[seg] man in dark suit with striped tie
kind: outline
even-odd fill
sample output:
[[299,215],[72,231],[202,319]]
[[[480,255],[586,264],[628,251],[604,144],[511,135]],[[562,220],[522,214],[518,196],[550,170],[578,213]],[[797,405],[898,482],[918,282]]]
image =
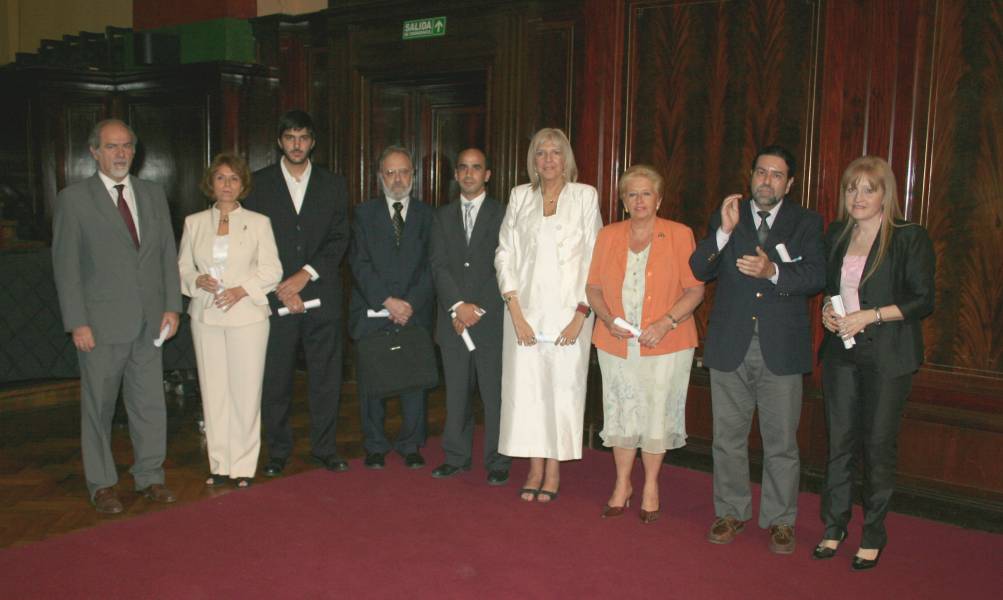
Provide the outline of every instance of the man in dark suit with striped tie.
[[[494,261],[500,227],[506,209],[487,194],[485,186],[491,175],[485,154],[477,148],[461,151],[456,160],[455,177],[460,189],[459,199],[436,210],[430,242],[430,257],[437,296],[438,312],[436,338],[441,350],[445,375],[447,416],[442,438],[446,461],[432,472],[433,477],[446,478],[471,468],[474,422],[472,395],[477,390],[484,408],[484,464],[489,485],[501,485],[507,482],[510,458],[498,453],[501,394],[501,365],[503,303],[498,289]],[[476,349],[471,351],[460,337],[465,331]]]
[[[355,341],[375,332],[412,324],[431,332],[434,290],[427,251],[433,216],[432,208],[411,196],[414,171],[410,153],[402,147],[390,146],[380,155],[378,177],[384,195],[358,205],[354,212],[349,260],[354,282],[349,306],[349,333]],[[392,446],[384,434],[385,399],[368,395],[364,389],[359,389],[359,396],[366,468],[379,469],[385,467],[385,455],[393,449],[403,456],[407,468],[421,468],[426,464],[420,452],[426,438],[426,392],[422,390],[399,395],[403,423]],[[387,310],[388,317],[369,317],[369,310],[376,313]]]

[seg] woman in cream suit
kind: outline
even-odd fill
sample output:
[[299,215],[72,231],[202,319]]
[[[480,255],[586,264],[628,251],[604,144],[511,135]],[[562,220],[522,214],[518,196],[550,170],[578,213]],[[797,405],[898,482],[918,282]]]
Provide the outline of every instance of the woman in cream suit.
[[241,489],[249,486],[256,470],[260,446],[260,405],[270,311],[266,296],[279,282],[282,271],[269,219],[263,215],[241,208],[239,201],[249,194],[251,178],[247,165],[239,156],[224,153],[216,156],[204,175],[201,188],[215,202],[211,208],[186,217],[179,255],[182,293],[192,298],[189,307],[202,396],[210,469],[206,485],[219,486],[234,478]]
[[573,153],[566,135],[556,128],[537,131],[529,146],[527,167],[532,182],[513,188],[501,228],[495,262],[500,289],[510,317],[504,320],[502,395],[499,453],[510,456],[530,458],[530,471],[519,496],[526,501],[550,502],[556,499],[559,486],[559,460],[581,459],[584,408],[592,326],[591,313],[584,294],[596,234],[602,226],[596,188],[575,182],[577,174]]

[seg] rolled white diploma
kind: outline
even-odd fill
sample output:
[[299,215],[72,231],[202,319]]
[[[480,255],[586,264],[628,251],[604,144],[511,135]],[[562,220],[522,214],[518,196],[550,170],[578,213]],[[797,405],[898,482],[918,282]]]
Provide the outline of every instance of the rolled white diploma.
[[538,333],[534,335],[537,343],[555,343],[558,337],[554,335],[542,334]]
[[[321,306],[321,301],[318,297],[304,302],[304,307],[305,311],[314,308]],[[279,316],[286,316],[290,314],[290,310],[284,306],[279,308],[277,312]]]
[[379,311],[375,311],[371,309],[367,309],[367,318],[390,318],[390,313],[388,309],[383,309]]
[[641,333],[642,333],[640,329],[620,317],[616,317],[614,320],[614,325],[616,325],[631,332],[631,333],[635,338],[640,337]]
[[794,262],[788,251],[783,243],[779,243],[774,247],[778,255],[784,263]]
[[[465,344],[469,352],[473,352],[476,348],[468,331],[465,327],[460,335]],[[451,311],[451,317],[456,320],[456,315],[455,311]],[[479,314],[483,314],[483,310],[482,312]]]
[[153,341],[153,345],[158,348],[162,346],[170,332],[171,327],[169,323],[164,325],[164,326],[160,332],[159,337]]
[[[842,317],[846,316],[845,306],[840,295],[835,295],[830,298],[830,302],[834,311],[838,316]],[[845,348],[849,349],[855,346],[855,340],[852,336],[848,338],[842,338]]]

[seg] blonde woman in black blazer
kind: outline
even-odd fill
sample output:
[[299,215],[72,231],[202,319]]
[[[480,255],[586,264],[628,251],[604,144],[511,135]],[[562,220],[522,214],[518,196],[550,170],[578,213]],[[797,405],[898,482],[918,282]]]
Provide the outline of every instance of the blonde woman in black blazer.
[[224,153],[216,156],[204,175],[201,190],[215,201],[213,207],[186,217],[178,260],[182,292],[191,298],[189,309],[203,403],[210,471],[206,484],[211,487],[235,480],[239,488],[248,488],[255,474],[260,449],[261,395],[271,312],[266,294],[275,289],[283,272],[269,218],[244,208],[239,203],[250,190],[250,170],[239,156]]
[[[846,534],[852,508],[852,485],[855,454],[862,449],[864,473],[863,490],[864,525],[860,546],[850,566],[857,571],[875,567],[887,540],[884,522],[894,486],[896,463],[896,442],[901,414],[911,388],[912,377],[925,357],[920,320],[933,312],[935,259],[931,241],[924,227],[903,220],[896,197],[896,180],[887,161],[876,157],[862,157],[852,162],[843,175],[838,219],[830,227],[826,237],[827,267],[826,296],[821,316],[828,333],[821,349],[826,421],[829,437],[829,456],[822,498],[822,519],[826,526],[824,537],[812,554],[815,559],[831,559]],[[846,306],[846,317],[837,315],[830,299],[838,294]],[[854,347],[846,349],[843,342],[853,338]]]

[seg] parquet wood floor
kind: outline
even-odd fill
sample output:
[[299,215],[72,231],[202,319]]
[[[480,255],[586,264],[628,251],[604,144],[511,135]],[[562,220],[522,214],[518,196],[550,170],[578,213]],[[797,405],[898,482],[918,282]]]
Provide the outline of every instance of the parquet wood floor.
[[[203,484],[208,471],[204,435],[199,432],[197,422],[202,408],[198,400],[177,395],[168,395],[168,444],[165,465],[167,484],[178,495],[178,504],[166,505],[153,504],[132,492],[133,482],[127,470],[133,461],[127,426],[117,424],[113,433],[113,451],[119,471],[118,493],[125,507],[124,513],[113,516],[98,515],[88,501],[80,454],[79,405],[76,400],[34,409],[3,410],[0,414],[0,548],[21,545],[75,530],[91,527],[111,520],[126,519],[216,495],[238,492],[231,487],[212,491]],[[309,416],[305,398],[305,377],[298,373],[291,418],[296,446],[285,473],[293,474],[320,467],[309,462]],[[358,403],[352,384],[346,384],[342,397],[338,427],[339,454],[347,459],[363,456]],[[428,432],[430,437],[441,433],[445,417],[444,396],[441,387],[428,395]],[[400,423],[396,401],[390,400],[387,411],[388,436],[395,435]],[[267,485],[269,480],[259,474],[254,485]],[[262,465],[267,457],[262,449]]]

